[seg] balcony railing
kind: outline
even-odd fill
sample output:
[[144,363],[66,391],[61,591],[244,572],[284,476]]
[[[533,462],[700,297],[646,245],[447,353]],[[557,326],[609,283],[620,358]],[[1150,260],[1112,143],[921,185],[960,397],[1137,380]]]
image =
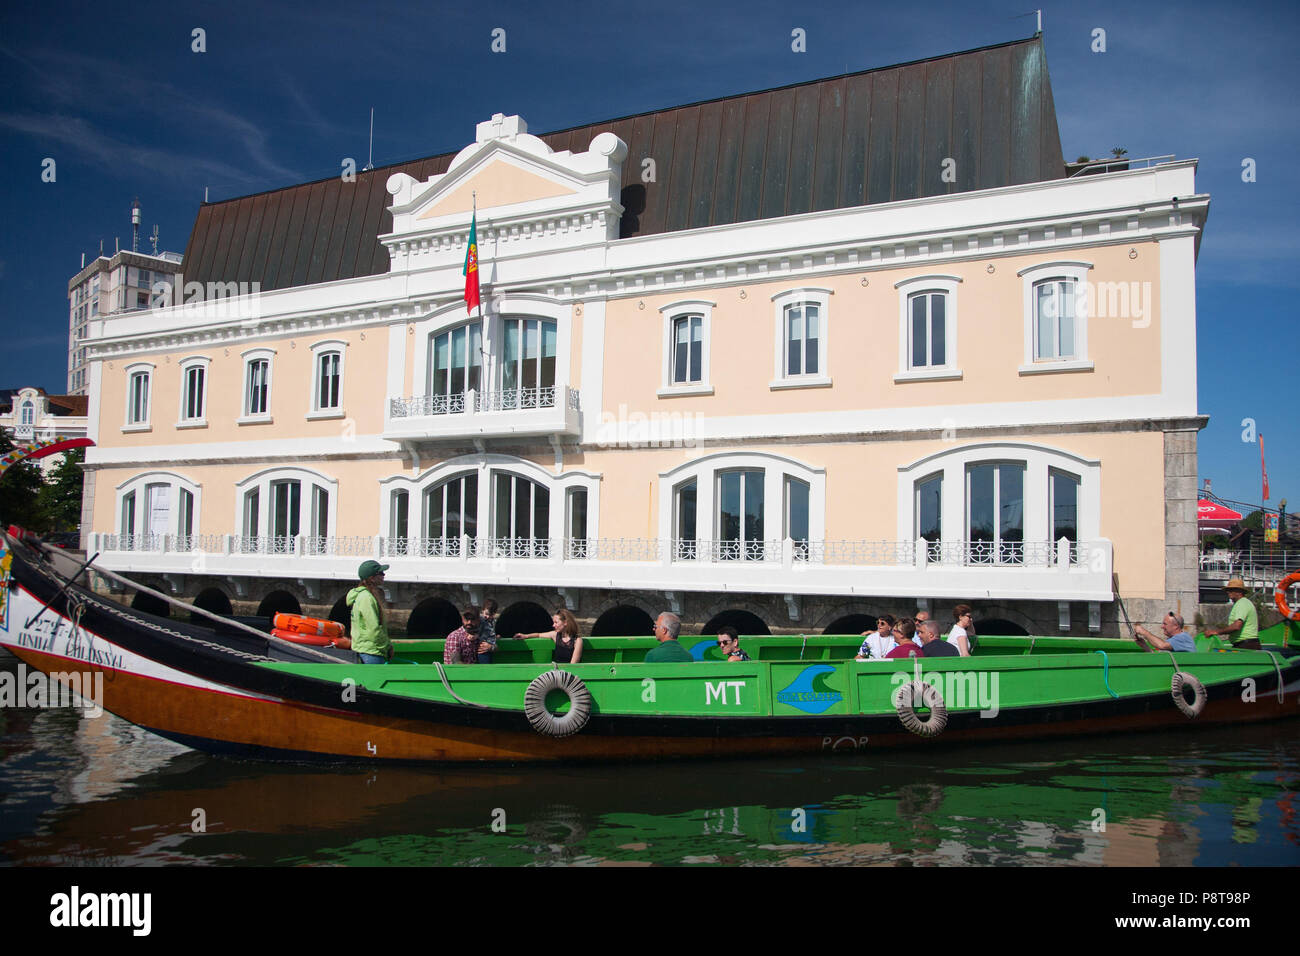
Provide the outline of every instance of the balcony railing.
[[992,548],[988,542],[949,542],[857,540],[780,540],[734,541],[639,538],[563,538],[492,536],[426,537],[352,536],[268,536],[209,533],[192,535],[92,534],[88,545],[108,568],[132,571],[352,579],[359,561],[371,557],[391,565],[390,580],[509,584],[538,586],[787,592],[814,594],[979,594],[1049,600],[1111,600],[1111,542],[1028,542]]
[[389,399],[389,418],[403,418],[460,414],[470,411],[478,413],[554,408],[561,400],[574,410],[580,409],[579,391],[575,389],[554,385],[550,386],[501,389],[488,392],[469,391],[442,395],[428,395]]
[[904,567],[911,566],[1035,568],[1079,567],[1110,546],[1101,542],[955,542],[875,540],[771,540],[743,541],[636,538],[549,538],[476,536],[443,537],[331,536],[298,536],[100,534],[97,548],[106,552],[143,552],[154,551],[240,555],[517,560],[553,559],[599,562],[789,563],[800,566],[851,567]]

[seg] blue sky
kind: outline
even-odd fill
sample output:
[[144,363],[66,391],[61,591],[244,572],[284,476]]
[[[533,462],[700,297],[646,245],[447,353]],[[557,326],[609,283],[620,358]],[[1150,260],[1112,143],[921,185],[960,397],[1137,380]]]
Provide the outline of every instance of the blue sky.
[[[370,106],[375,106],[375,165],[458,149],[472,138],[474,124],[495,112],[519,113],[537,133],[704,99],[953,52],[1031,35],[1035,26],[1029,3],[811,4],[793,2],[653,3],[450,4],[321,2],[277,8],[261,2],[90,5],[57,1],[0,12],[0,208],[6,228],[0,234],[0,386],[36,385],[62,392],[66,381],[67,283],[81,257],[130,243],[129,204],[140,197],[145,237],[158,223],[164,248],[182,252],[206,186],[214,200],[338,174],[344,156],[365,162]],[[1294,66],[1300,11],[1290,5],[1199,3],[1154,6],[1104,1],[1043,6],[1045,40],[1064,153],[1103,156],[1122,145],[1133,158],[1171,153],[1199,159],[1198,190],[1212,199],[1198,265],[1198,409],[1212,419],[1200,438],[1200,471],[1224,497],[1259,502],[1259,448],[1241,441],[1244,418],[1266,437],[1273,504],[1289,494],[1300,509],[1300,429],[1286,403],[1296,371],[1297,292],[1300,288],[1299,100]],[[796,26],[807,31],[807,53],[792,53],[790,35]],[[43,158],[57,161],[57,183],[40,182]],[[191,30],[205,29],[207,52],[191,52]],[[506,53],[490,52],[492,30],[506,30]],[[1256,160],[1256,183],[1241,181],[1245,157]],[[1095,28],[1106,30],[1106,53],[1091,50]]]

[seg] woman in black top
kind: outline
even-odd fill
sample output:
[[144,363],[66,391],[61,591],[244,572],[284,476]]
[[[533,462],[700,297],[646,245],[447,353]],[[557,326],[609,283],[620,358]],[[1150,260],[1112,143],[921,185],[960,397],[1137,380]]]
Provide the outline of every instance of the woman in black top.
[[553,631],[526,634],[516,633],[515,638],[546,638],[555,642],[555,648],[552,659],[555,664],[576,664],[581,662],[583,643],[576,620],[571,612],[566,609],[561,609],[552,615]]

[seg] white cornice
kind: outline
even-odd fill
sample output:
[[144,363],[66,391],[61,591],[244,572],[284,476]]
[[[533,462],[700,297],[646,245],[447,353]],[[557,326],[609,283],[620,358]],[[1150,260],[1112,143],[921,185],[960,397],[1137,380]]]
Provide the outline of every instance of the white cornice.
[[[495,254],[489,264],[498,281],[484,283],[486,295],[538,293],[564,303],[595,298],[616,298],[676,292],[691,296],[710,288],[778,279],[808,281],[848,273],[869,275],[881,271],[921,268],[932,270],[955,263],[1047,252],[1059,257],[1085,249],[1198,236],[1208,210],[1208,196],[1190,192],[1193,160],[1148,169],[1073,180],[1061,180],[687,230],[560,249]],[[188,306],[196,315],[192,325],[154,332],[144,329],[174,315],[138,316],[130,333],[83,340],[88,362],[196,346],[246,343],[298,333],[365,328],[415,320],[462,297],[463,279],[460,262],[396,275],[361,277],[261,294],[259,319],[203,321],[203,307]],[[998,215],[941,229],[879,232],[880,222],[915,222],[915,210],[960,212],[962,202]],[[1157,174],[1188,187],[1186,195],[1150,201]],[[1059,192],[1052,204],[1064,208],[1053,214],[1040,214],[1044,196]],[[1026,210],[1023,218],[1007,217],[1007,206]]]

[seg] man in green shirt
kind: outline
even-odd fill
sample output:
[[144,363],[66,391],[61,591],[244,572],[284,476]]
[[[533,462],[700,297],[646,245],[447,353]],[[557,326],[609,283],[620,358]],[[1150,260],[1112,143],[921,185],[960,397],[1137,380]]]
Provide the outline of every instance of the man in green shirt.
[[1207,629],[1206,635],[1226,635],[1233,644],[1243,644],[1251,640],[1258,647],[1258,615],[1253,603],[1245,597],[1246,590],[1243,580],[1234,578],[1224,587],[1233,603],[1229,613],[1229,622],[1226,627],[1217,629]]
[[648,652],[644,660],[648,663],[693,662],[691,654],[681,646],[677,639],[681,626],[680,617],[670,612],[662,612],[656,620],[654,627],[654,635],[660,644]]

